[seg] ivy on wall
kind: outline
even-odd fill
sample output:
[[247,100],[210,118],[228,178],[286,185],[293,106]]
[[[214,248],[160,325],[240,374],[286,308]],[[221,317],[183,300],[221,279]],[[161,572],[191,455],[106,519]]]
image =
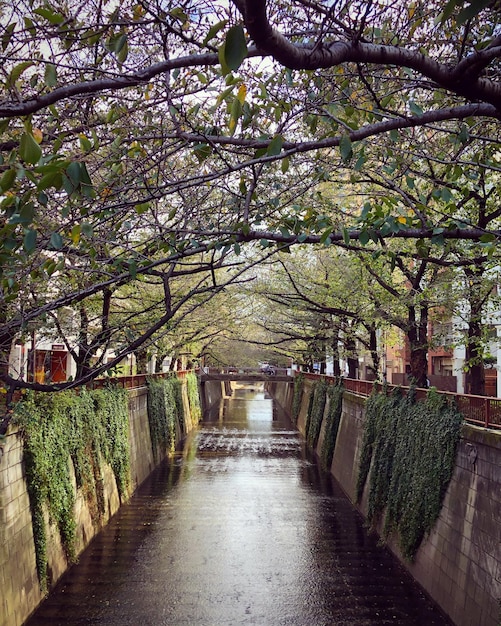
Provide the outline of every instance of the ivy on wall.
[[314,383],[311,394],[309,407],[306,424],[306,432],[305,432],[307,444],[311,449],[315,449],[319,436],[326,403],[328,383],[323,378]]
[[294,424],[297,424],[297,422],[301,408],[302,398],[304,390],[304,381],[305,379],[304,374],[300,373],[294,377],[294,386],[292,406],[292,413],[291,417]]
[[335,447],[342,413],[343,386],[341,378],[336,384],[329,385],[327,391],[327,396],[329,400],[329,406],[327,414],[325,417],[325,434],[320,454],[320,459],[322,466],[326,469],[330,469],[332,462]]
[[186,376],[187,386],[187,392],[192,423],[193,426],[197,426],[202,417],[197,375],[193,372],[189,372]]
[[158,461],[159,451],[167,452],[174,452],[176,443],[176,427],[180,428],[183,433],[185,429],[185,423],[182,399],[181,383],[176,376],[163,379],[153,379],[148,381],[148,417],[154,458]]
[[412,561],[424,536],[430,532],[440,513],[443,499],[453,471],[463,418],[455,405],[431,389],[425,401],[416,402],[413,389],[403,398],[398,390],[390,396],[375,393],[369,398],[366,405],[366,419],[357,486],[357,496],[360,501],[369,474],[368,519],[373,526],[384,516],[384,533],[386,537],[394,531],[398,533],[402,554]]
[[27,486],[31,506],[37,570],[42,591],[47,590],[47,542],[44,513],[48,512],[49,520],[57,526],[68,560],[73,561],[75,557],[75,539],[76,525],[74,517],[75,495],[69,461],[71,457],[77,487],[81,489],[88,503],[92,518],[96,523],[104,511],[101,464],[103,460],[111,466],[114,472],[120,496],[126,497],[129,483],[128,408],[127,393],[123,388],[111,388],[89,391],[83,388],[79,394],[69,391],[47,394],[29,393],[15,408],[15,421],[20,426],[24,441],[24,458]]

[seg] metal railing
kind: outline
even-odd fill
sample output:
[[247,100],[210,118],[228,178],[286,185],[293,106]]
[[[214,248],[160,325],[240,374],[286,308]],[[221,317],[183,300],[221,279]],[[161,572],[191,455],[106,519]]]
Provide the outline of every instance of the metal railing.
[[[497,398],[464,394],[460,394],[442,391],[436,392],[454,400],[458,409],[464,417],[466,422],[492,429],[501,430],[501,398]],[[343,384],[345,389],[359,395],[366,396],[371,395],[375,386],[381,390],[383,389],[382,384],[378,382],[363,380],[343,378]],[[307,379],[317,380],[322,377],[332,383],[336,382],[336,377],[309,373],[302,373]],[[397,388],[401,389],[403,394],[408,393],[409,387],[402,386],[398,386],[387,384],[386,389],[388,394]],[[425,399],[428,392],[427,389],[418,388],[415,390],[417,399]]]
[[147,380],[152,380],[166,378],[176,375],[180,379],[184,379],[190,370],[181,370],[177,371],[151,374],[140,374],[124,376],[98,378],[89,383],[87,386],[92,389],[99,389],[104,387],[109,384],[117,385],[126,389],[134,389],[147,386]]

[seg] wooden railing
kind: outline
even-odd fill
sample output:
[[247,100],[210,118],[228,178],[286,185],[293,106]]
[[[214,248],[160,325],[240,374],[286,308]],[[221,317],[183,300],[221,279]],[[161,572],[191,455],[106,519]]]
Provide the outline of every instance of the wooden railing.
[[[464,394],[458,394],[449,392],[437,391],[438,394],[444,395],[455,400],[458,409],[464,417],[466,422],[492,429],[501,430],[501,398],[497,398]],[[382,384],[377,382],[355,379],[343,378],[343,382],[344,388],[359,395],[368,396],[372,393],[375,385],[382,390]],[[316,374],[307,373],[303,373],[304,377],[314,380],[323,378],[333,383],[337,381],[334,377]],[[427,389],[418,388],[415,390],[417,399],[424,399],[428,393]],[[387,393],[391,393],[397,386],[388,384],[386,387]],[[408,393],[409,387],[399,386],[403,394]]]

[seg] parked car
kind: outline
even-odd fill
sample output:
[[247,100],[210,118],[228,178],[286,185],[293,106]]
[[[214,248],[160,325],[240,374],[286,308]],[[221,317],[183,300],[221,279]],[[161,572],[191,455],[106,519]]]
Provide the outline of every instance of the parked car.
[[276,372],[274,367],[268,364],[262,364],[261,367],[261,371],[266,374],[269,375],[275,375]]

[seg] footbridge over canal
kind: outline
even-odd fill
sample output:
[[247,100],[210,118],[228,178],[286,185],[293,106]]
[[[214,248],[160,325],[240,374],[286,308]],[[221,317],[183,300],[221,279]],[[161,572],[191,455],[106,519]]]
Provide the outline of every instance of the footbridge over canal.
[[253,384],[259,384],[269,382],[277,383],[292,384],[294,379],[290,371],[284,368],[269,368],[265,369],[232,367],[230,368],[201,368],[198,372],[200,397],[203,415],[206,416],[215,406],[219,406],[221,399],[232,394],[232,383]]
[[291,371],[284,368],[271,368],[267,369],[245,368],[235,368],[222,369],[216,368],[201,368],[198,375],[201,383],[209,381],[249,382],[266,382],[271,379],[275,382],[293,382],[293,377],[289,372]]

